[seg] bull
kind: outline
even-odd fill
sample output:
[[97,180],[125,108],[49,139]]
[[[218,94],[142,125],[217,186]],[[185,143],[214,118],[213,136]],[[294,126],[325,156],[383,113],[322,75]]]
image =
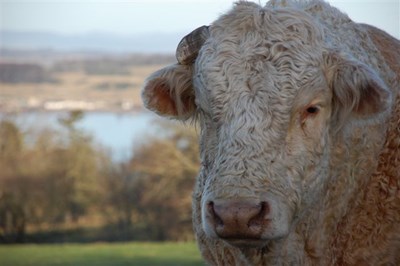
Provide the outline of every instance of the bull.
[[158,114],[180,120],[195,119],[200,125],[200,145],[201,167],[193,194],[193,224],[199,247],[206,262],[212,265],[400,265],[400,42],[386,33],[372,26],[356,23],[337,9],[322,1],[286,1],[272,0],[263,7],[255,3],[240,2],[210,25],[201,27],[184,37],[177,49],[177,63],[155,72],[146,80],[142,95],[146,107]]

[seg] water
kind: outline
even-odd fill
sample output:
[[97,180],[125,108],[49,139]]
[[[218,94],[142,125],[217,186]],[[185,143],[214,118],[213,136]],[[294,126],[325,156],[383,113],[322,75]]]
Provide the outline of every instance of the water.
[[132,154],[133,147],[137,146],[145,142],[147,137],[150,136],[157,135],[155,122],[156,118],[152,113],[145,112],[147,113],[126,114],[106,113],[89,113],[78,123],[78,127],[93,135],[95,141],[105,146],[110,148],[115,159],[122,160],[129,158]]
[[[95,144],[104,147],[110,151],[114,160],[121,161],[128,159],[132,154],[133,148],[139,146],[151,137],[157,137],[159,129],[157,121],[157,116],[149,112],[125,113],[97,112],[87,112],[79,122],[77,122],[77,127],[92,136]],[[11,118],[24,131],[29,130],[30,133],[39,132],[45,128],[49,128],[61,129],[58,119],[68,117],[68,112],[27,112],[16,115],[0,115],[0,119],[6,117]]]

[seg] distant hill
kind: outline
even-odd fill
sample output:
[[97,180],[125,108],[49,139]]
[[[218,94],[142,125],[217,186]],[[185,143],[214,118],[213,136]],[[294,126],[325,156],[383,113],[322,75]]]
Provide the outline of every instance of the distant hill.
[[0,31],[0,48],[5,49],[35,50],[42,49],[50,49],[66,51],[93,51],[119,53],[174,53],[176,46],[185,33],[150,33],[127,36],[108,33],[92,33],[77,35],[66,35],[47,32],[26,32],[4,31]]

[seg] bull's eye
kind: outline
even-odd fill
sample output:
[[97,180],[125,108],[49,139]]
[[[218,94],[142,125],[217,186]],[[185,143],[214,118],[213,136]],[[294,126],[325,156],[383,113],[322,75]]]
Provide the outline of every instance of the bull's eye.
[[317,114],[319,110],[320,109],[316,106],[309,106],[306,110],[307,113],[310,114]]
[[300,119],[302,126],[308,118],[312,118],[316,116],[320,110],[319,106],[315,105],[309,105],[303,112],[301,115]]

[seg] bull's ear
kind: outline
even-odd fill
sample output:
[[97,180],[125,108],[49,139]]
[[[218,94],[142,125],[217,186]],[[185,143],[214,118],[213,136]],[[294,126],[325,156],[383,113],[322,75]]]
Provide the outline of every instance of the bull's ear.
[[185,120],[192,116],[196,110],[194,98],[194,91],[192,85],[193,65],[185,65],[175,64],[164,68],[154,73],[149,77],[147,79],[144,85],[142,93],[142,97],[145,107],[153,111],[162,116],[167,116],[181,120]]
[[333,98],[332,101],[332,109],[334,121],[338,123],[337,126],[341,126],[347,119],[352,118],[361,121],[367,121],[375,118],[389,110],[391,105],[391,92],[387,87],[384,81],[380,78],[376,72],[366,65],[353,59],[345,58],[345,56],[335,52],[331,52],[324,55],[326,76],[329,85],[332,91]]

